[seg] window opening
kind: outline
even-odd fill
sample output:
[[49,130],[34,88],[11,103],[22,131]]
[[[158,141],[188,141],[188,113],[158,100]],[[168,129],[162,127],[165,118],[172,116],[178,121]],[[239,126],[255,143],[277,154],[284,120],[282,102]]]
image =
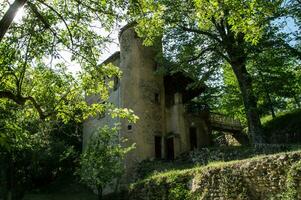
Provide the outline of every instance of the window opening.
[[197,129],[195,127],[191,127],[189,131],[190,137],[190,150],[193,150],[197,148]]
[[162,138],[159,136],[155,136],[154,140],[155,138],[155,158],[160,159],[161,157],[161,148],[162,150],[161,144]]
[[159,104],[160,102],[160,97],[159,93],[155,93],[155,103]]

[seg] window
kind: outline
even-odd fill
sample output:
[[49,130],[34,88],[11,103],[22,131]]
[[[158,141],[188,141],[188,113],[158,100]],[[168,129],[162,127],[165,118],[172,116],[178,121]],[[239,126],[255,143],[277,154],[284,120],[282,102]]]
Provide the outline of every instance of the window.
[[114,77],[114,86],[113,90],[116,91],[118,89],[119,85],[119,78],[118,77]]
[[132,130],[132,125],[129,124],[127,127],[128,130]]
[[162,149],[161,144],[161,140],[162,140],[161,136],[155,136],[154,140],[155,138],[155,158],[160,159],[161,157],[161,147]]
[[166,158],[169,160],[174,160],[174,138],[167,138],[166,141]]
[[159,93],[155,93],[154,95],[155,95],[154,99],[155,97],[155,102],[156,104],[160,104],[160,97]]
[[158,69],[158,63],[155,63],[153,66],[153,70],[155,73]]
[[190,127],[189,131],[190,137],[190,148],[191,150],[195,150],[197,147],[197,129],[194,127]]
[[165,95],[165,103],[166,107],[169,107],[174,105],[175,104],[174,100],[174,96],[169,94]]

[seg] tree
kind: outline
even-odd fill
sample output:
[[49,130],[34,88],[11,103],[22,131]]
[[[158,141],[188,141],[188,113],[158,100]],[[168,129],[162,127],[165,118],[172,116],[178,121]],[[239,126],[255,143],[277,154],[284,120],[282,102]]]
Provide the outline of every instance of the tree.
[[243,124],[245,125],[247,124],[245,111],[244,108],[242,98],[239,87],[239,85],[234,73],[229,64],[225,64],[223,67],[223,86],[221,90],[222,92],[220,103],[220,107],[218,109],[219,112],[232,117],[238,120]]
[[98,196],[99,200],[102,199],[103,188],[113,181],[113,179],[120,178],[123,173],[124,167],[123,159],[128,152],[134,147],[133,145],[128,147],[123,146],[125,141],[119,135],[117,128],[110,128],[105,126],[94,133],[90,139],[87,147],[81,156],[80,161],[80,168],[78,172],[81,178],[81,180],[89,186],[97,189]]
[[290,0],[286,2],[286,7],[285,5],[286,11],[284,17],[286,17],[286,19],[292,19],[294,22],[295,27],[297,30],[291,34],[293,38],[291,39],[293,42],[288,43],[287,42],[285,46],[292,52],[290,53],[296,56],[301,60],[301,39],[300,35],[301,29],[301,1],[299,0]]
[[[13,2],[14,3],[10,5],[9,8],[2,18],[0,22],[0,41],[1,43],[2,39],[9,28],[9,27],[13,21],[14,17],[15,17],[18,10],[25,4],[27,0],[17,0]],[[1,6],[3,6],[2,4]]]
[[0,183],[1,187],[0,192],[0,196],[6,200],[17,200],[23,198],[24,193],[37,187],[47,184],[63,173],[71,173],[75,165],[81,150],[81,134],[80,125],[72,120],[65,124],[59,121],[54,121],[49,122],[41,121],[39,117],[27,116],[27,110],[21,108],[12,102],[5,100],[0,100]]
[[298,71],[300,71],[295,57],[291,55],[291,53],[284,48],[277,48],[275,47],[273,48],[266,49],[259,53],[254,54],[254,58],[250,59],[248,66],[254,78],[254,84],[255,92],[259,99],[259,106],[261,109],[261,114],[271,114],[274,119],[276,116],[276,112],[280,111],[284,111],[289,105],[290,101],[296,104],[290,107],[298,107],[299,105],[298,96],[300,95],[300,91],[298,91],[299,80],[297,76]]
[[[186,41],[204,41],[201,43],[193,43],[194,49],[187,57],[191,57],[185,61],[205,60],[212,59],[216,56],[217,63],[225,62],[229,63],[237,79],[242,97],[248,124],[249,133],[254,143],[259,143],[263,142],[262,133],[262,128],[258,111],[256,98],[253,89],[252,82],[252,78],[246,66],[250,53],[250,49],[260,42],[265,31],[265,27],[269,26],[272,19],[278,16],[282,1],[258,1],[250,0],[242,2],[237,0],[225,1],[214,0],[210,1],[196,0],[198,1],[168,1],[170,0],[150,1],[139,0],[134,2],[131,11],[134,16],[133,18],[138,22],[137,29],[138,34],[145,38],[145,44],[151,44],[152,40],[162,34],[167,34],[179,33],[186,36]],[[182,43],[174,39],[171,44],[176,46]],[[183,50],[174,48],[176,55]],[[173,38],[178,38],[175,34]]]
[[[109,34],[116,20],[117,13],[116,11],[119,1],[80,1],[76,0],[68,1],[15,0],[11,5],[8,1],[2,1],[0,7],[0,95],[0,99],[7,99],[30,110],[32,114],[38,114],[40,119],[44,120],[56,117],[68,119],[72,116],[81,121],[91,115],[96,115],[108,109],[114,110],[113,105],[105,103],[108,97],[109,90],[112,85],[112,81],[104,81],[120,75],[119,69],[112,65],[100,66],[100,57],[110,39],[101,32]],[[100,104],[87,105],[82,96],[84,92],[91,94],[99,94]],[[77,64],[83,69],[75,79],[67,70]],[[14,21],[17,11],[23,8],[23,18]],[[76,113],[81,115],[74,115]]]

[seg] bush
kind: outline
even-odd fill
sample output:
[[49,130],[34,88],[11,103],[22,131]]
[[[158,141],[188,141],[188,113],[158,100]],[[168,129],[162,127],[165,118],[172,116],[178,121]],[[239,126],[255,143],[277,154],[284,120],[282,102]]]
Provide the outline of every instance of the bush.
[[116,178],[120,178],[124,171],[124,167],[123,160],[125,156],[133,147],[133,145],[129,147],[122,147],[124,140],[119,137],[117,128],[110,128],[106,126],[101,128],[91,137],[87,148],[82,154],[80,160],[80,167],[77,172],[80,176],[81,180],[90,187],[97,189],[99,199],[103,198],[102,197],[102,193],[104,188]]

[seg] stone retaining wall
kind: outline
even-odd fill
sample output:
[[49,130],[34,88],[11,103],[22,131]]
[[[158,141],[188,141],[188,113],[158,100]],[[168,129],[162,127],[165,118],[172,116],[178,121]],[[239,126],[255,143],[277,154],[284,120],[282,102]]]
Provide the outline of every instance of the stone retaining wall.
[[[174,200],[195,199],[230,200],[234,199],[247,200],[252,200],[285,199],[286,193],[292,189],[296,194],[294,199],[301,199],[301,176],[300,169],[295,170],[295,172],[290,171],[301,159],[301,150],[295,152],[278,154],[274,155],[233,162],[223,163],[216,163],[208,166],[178,171],[172,171],[155,175],[149,178],[132,185],[129,199],[134,200]],[[295,188],[287,188],[288,178],[287,180],[289,170],[294,178]],[[292,199],[291,197],[287,199]]]

